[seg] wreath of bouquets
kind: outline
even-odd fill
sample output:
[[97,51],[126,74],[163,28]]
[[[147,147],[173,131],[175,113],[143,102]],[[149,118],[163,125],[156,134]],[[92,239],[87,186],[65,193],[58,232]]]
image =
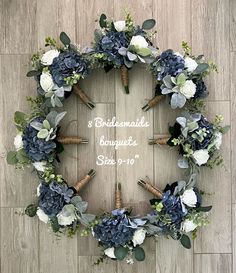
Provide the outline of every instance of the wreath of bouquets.
[[156,198],[149,200],[152,207],[152,212],[142,219],[147,221],[144,227],[146,231],[147,236],[156,236],[154,237],[165,236],[170,237],[175,240],[179,240],[183,247],[187,248],[191,248],[191,242],[189,235],[194,239],[196,238],[196,232],[199,227],[205,226],[209,223],[208,216],[208,212],[211,210],[212,206],[208,206],[206,207],[202,206],[202,194],[196,186],[196,176],[195,174],[190,177],[189,182],[182,181],[178,181],[171,184],[172,185],[167,184],[163,192],[150,183],[147,179],[145,180],[139,179],[138,184],[153,194]]
[[213,122],[209,122],[203,114],[199,113],[193,113],[185,112],[181,116],[177,117],[174,125],[169,127],[170,137],[166,137],[155,139],[150,139],[148,144],[166,144],[170,146],[178,146],[181,157],[178,161],[178,165],[180,168],[189,169],[191,173],[197,173],[200,166],[206,166],[212,168],[215,166],[219,166],[223,163],[223,159],[220,153],[220,147],[222,143],[222,136],[229,130],[229,126],[222,126],[223,117],[217,114]]
[[122,83],[127,94],[129,93],[128,78],[128,69],[131,69],[135,63],[150,63],[153,59],[157,51],[157,49],[153,47],[150,40],[154,33],[147,33],[147,30],[152,29],[155,25],[155,20],[151,19],[145,20],[141,26],[135,24],[128,12],[124,21],[115,21],[107,19],[106,15],[102,14],[100,17],[99,22],[101,29],[96,29],[94,33],[95,41],[92,49],[93,57],[99,66],[104,67],[105,71],[107,72],[114,68],[120,69]]
[[183,108],[187,103],[191,105],[204,98],[209,94],[203,79],[213,71],[217,71],[215,64],[210,61],[206,62],[203,55],[195,56],[191,54],[191,49],[186,42],[182,42],[182,47],[184,51],[182,56],[179,52],[175,52],[171,49],[164,51],[159,55],[155,59],[150,65],[150,69],[156,80],[155,96],[141,109],[147,111],[165,97],[168,96],[170,103],[171,109]]

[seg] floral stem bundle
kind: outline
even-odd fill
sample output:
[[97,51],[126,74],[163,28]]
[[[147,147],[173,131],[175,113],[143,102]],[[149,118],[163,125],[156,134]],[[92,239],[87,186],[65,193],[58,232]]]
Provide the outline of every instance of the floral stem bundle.
[[77,95],[78,95],[81,100],[89,109],[93,109],[95,106],[95,105],[91,100],[83,91],[80,87],[78,83],[77,84],[73,86],[73,92]]
[[147,111],[151,108],[155,106],[155,105],[159,103],[159,101],[163,100],[165,96],[163,95],[157,95],[155,96],[150,100],[148,102],[145,106],[142,107],[142,110],[146,112]]
[[129,94],[129,81],[128,70],[126,66],[124,65],[122,65],[120,69],[120,72],[122,84],[124,88],[126,94]]
[[83,178],[75,183],[73,187],[74,187],[77,193],[87,184],[88,184],[88,182],[92,180],[92,179],[95,175],[96,174],[95,170],[91,169]]
[[122,204],[121,191],[121,183],[116,183],[115,196],[115,207],[116,209],[120,209],[122,208]]
[[167,137],[160,137],[156,139],[149,139],[149,140],[148,144],[151,145],[159,144],[160,145],[167,145],[168,142],[170,138],[170,136],[165,136]]
[[162,191],[157,188],[149,182],[142,179],[141,179],[139,180],[138,181],[138,185],[139,185],[145,189],[149,192],[153,194],[155,196],[159,198],[162,198],[163,194]]
[[69,136],[65,137],[58,137],[57,140],[59,142],[62,144],[66,145],[71,144],[87,144],[88,142],[88,140],[86,139],[81,138],[81,137],[72,136]]

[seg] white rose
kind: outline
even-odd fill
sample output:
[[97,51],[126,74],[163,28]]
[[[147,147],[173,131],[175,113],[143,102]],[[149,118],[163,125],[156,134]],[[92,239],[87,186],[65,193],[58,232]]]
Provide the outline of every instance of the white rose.
[[40,220],[44,222],[44,223],[48,223],[49,219],[48,214],[47,216],[41,208],[38,208],[36,213],[37,213],[38,216]]
[[197,164],[198,165],[200,166],[206,163],[207,163],[207,162],[209,158],[210,157],[207,149],[201,149],[203,150],[198,150],[194,152],[192,156]]
[[54,50],[50,50],[43,54],[42,59],[41,57],[41,62],[43,65],[47,65],[47,66],[52,64],[53,62],[53,60],[54,58],[59,56],[60,52],[58,50],[52,49]]
[[59,225],[65,226],[70,225],[71,225],[76,218],[75,214],[71,214],[67,216],[61,212],[57,215],[57,217]]
[[139,228],[141,229],[137,229],[134,233],[132,240],[132,241],[134,245],[134,247],[137,245],[141,245],[144,241],[146,234],[146,230],[143,228]]
[[37,196],[39,197],[40,196],[40,192],[41,184],[39,184],[37,188]]
[[185,66],[187,69],[187,71],[191,73],[192,72],[196,69],[198,65],[196,61],[193,59],[189,57],[186,57],[185,60]]
[[197,225],[191,220],[184,220],[186,221],[182,222],[181,226],[181,230],[187,233],[192,231],[196,229]]
[[130,42],[130,45],[132,45],[139,48],[147,48],[148,46],[148,44],[144,37],[140,35],[136,35],[138,36],[133,36]]
[[42,88],[45,92],[48,92],[52,90],[54,86],[54,84],[51,74],[48,72],[43,72],[40,77],[40,84]]
[[215,134],[215,138],[214,142],[216,149],[220,149],[220,147],[222,143],[222,133],[218,132]]
[[34,162],[33,165],[37,171],[44,172],[45,170],[46,165],[46,161],[43,161],[39,162]]
[[116,21],[115,23],[114,21],[114,26],[117,31],[119,32],[124,31],[124,30],[126,26],[125,21]]
[[196,92],[196,86],[193,82],[192,80],[186,80],[186,81],[182,87],[180,87],[180,93],[184,95],[187,98],[185,99],[190,99],[192,96],[193,98]]
[[193,189],[192,187],[191,189],[189,189],[185,190],[182,196],[181,195],[181,199],[182,203],[183,203],[189,207],[195,207],[197,203],[197,198],[196,194]]
[[15,136],[14,141],[14,145],[16,150],[19,150],[23,148],[22,133],[19,133]]
[[183,58],[183,55],[181,53],[177,52],[175,52],[174,55],[178,56],[182,58]]
[[110,258],[116,259],[114,258],[116,258],[114,252],[114,247],[110,247],[112,248],[108,248],[104,250],[105,255],[109,257]]

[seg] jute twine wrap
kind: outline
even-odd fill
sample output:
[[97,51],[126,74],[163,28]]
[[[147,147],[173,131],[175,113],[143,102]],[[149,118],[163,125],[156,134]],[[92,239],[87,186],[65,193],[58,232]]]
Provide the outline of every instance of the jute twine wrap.
[[167,145],[167,143],[170,138],[170,136],[164,136],[166,137],[162,137],[155,139],[150,139],[149,142],[150,145],[158,144],[161,145]]
[[124,65],[122,66],[121,66],[120,70],[121,80],[127,94],[128,92],[129,94],[128,84],[129,86],[129,79],[128,70],[126,66]]
[[122,204],[121,191],[121,184],[119,183],[116,184],[115,195],[115,207],[116,209],[120,209],[122,208]]
[[162,198],[163,194],[162,191],[157,188],[149,182],[141,179],[138,182],[138,184],[151,193],[155,196],[159,198]]
[[95,176],[95,172],[94,170],[90,170],[88,174],[86,175],[80,180],[75,183],[73,187],[74,187],[77,193]]
[[78,83],[77,84],[73,86],[73,92],[77,95],[79,96],[83,103],[87,105],[90,109],[94,108],[94,104],[91,100],[83,91],[80,87]]
[[88,141],[80,137],[73,136],[69,136],[67,137],[58,137],[57,140],[59,142],[62,144],[66,145],[71,144],[77,144],[84,143],[88,143]]
[[147,104],[149,107],[150,108],[154,106],[160,101],[163,99],[164,99],[164,95],[158,95],[156,96],[150,100],[149,100]]

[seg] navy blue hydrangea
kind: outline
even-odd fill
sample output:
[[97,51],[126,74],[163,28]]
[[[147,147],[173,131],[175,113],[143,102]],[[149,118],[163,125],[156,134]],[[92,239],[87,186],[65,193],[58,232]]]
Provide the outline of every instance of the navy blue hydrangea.
[[60,53],[58,57],[54,58],[53,61],[52,65],[50,66],[50,70],[54,81],[59,87],[63,86],[65,84],[65,80],[64,79],[73,75],[73,73],[79,74],[83,77],[85,77],[89,72],[88,65],[87,61],[83,59],[80,55],[74,52],[62,52],[64,53]]
[[[23,147],[26,153],[30,160],[36,162],[44,160],[49,160],[56,147],[56,143],[52,140],[46,141],[45,139],[41,139],[37,137],[37,135],[38,131],[34,128],[32,127],[30,123],[25,127],[23,134],[22,141],[23,139]],[[33,120],[42,123],[44,119],[42,117],[38,117]]]
[[93,228],[95,238],[101,242],[104,245],[108,247],[114,247],[123,246],[132,239],[135,229],[131,228],[129,224],[129,220],[125,214],[120,214],[120,215],[108,217],[103,218],[102,221]]
[[74,193],[74,191],[65,184],[60,184],[54,181],[55,182],[53,182],[49,184],[43,182],[40,187],[39,204],[39,206],[44,212],[46,214],[50,217],[53,217],[57,215],[62,209],[65,204],[69,203]]
[[156,225],[161,229],[163,233],[167,233],[171,230],[169,229],[175,227],[176,229],[180,229],[181,223],[183,221],[184,217],[187,213],[186,209],[182,204],[179,196],[176,196],[172,194],[170,190],[167,190],[163,195],[162,202],[163,206],[162,210],[158,213],[155,209],[153,212],[158,218]]
[[200,130],[204,128],[206,129],[204,140],[201,142],[197,139],[193,138],[192,139],[190,135],[190,139],[191,145],[194,151],[195,150],[206,149],[209,145],[211,143],[212,139],[214,133],[213,126],[210,122],[208,122],[206,118],[202,115],[200,121],[199,119],[198,124],[199,128],[192,132],[190,133],[192,134],[196,131]]
[[151,64],[152,69],[156,72],[157,78],[158,81],[162,80],[165,76],[169,75],[172,76],[176,76],[183,71],[185,66],[185,62],[183,58],[181,56],[177,55],[173,52],[174,51],[170,49],[161,53],[161,54],[155,62]]
[[194,98],[205,98],[208,94],[207,88],[203,80],[201,78],[200,80],[196,80],[195,82],[196,86],[196,92],[194,96]]
[[117,66],[120,66],[124,64],[124,60],[123,56],[120,55],[118,51],[121,47],[123,47],[127,48],[129,43],[128,42],[127,38],[124,32],[111,32],[113,31],[109,32],[98,41],[95,48],[95,52],[99,53],[103,53],[106,57],[108,62],[109,62]]

